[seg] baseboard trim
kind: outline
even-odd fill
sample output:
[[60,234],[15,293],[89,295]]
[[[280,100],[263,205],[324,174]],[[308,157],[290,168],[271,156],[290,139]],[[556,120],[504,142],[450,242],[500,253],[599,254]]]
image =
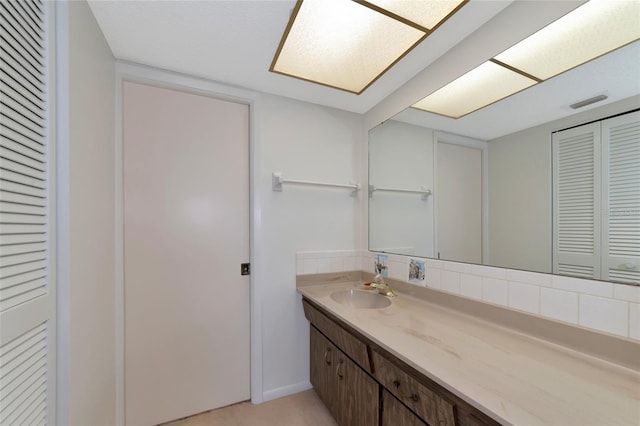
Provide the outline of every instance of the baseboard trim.
[[263,392],[263,402],[265,402],[283,397],[311,389],[313,387],[309,381],[305,381],[294,384],[270,390]]

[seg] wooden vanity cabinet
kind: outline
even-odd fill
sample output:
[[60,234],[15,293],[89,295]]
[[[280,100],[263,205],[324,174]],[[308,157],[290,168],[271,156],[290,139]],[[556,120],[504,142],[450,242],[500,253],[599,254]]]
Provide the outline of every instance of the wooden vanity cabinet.
[[381,396],[381,417],[380,426],[429,426],[385,389],[383,389]]
[[311,343],[310,358],[311,363],[310,378],[316,392],[340,425],[367,426],[378,425],[379,405],[379,390],[378,383],[374,380],[339,349],[334,345],[313,326],[310,326],[310,339]]
[[452,426],[456,425],[455,414],[455,403],[446,400],[435,391],[427,387],[387,359],[375,350],[372,355],[375,369],[374,378],[399,400],[426,421],[429,425],[448,425]]
[[340,426],[466,426],[499,425],[497,422],[403,362],[325,310],[305,298],[303,304],[305,315],[310,322],[310,380],[318,394]]

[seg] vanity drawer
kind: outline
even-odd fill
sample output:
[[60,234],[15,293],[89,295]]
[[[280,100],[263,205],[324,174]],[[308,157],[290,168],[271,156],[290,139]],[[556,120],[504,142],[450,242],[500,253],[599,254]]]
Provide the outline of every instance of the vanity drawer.
[[455,419],[455,406],[413,378],[377,352],[373,350],[372,360],[374,368],[374,377],[388,390],[408,407],[421,417],[428,423],[435,426],[453,426],[456,424]]
[[305,300],[303,300],[303,305],[305,316],[311,323],[334,343],[338,347],[361,367],[368,372],[372,372],[369,360],[367,345],[324,314]]

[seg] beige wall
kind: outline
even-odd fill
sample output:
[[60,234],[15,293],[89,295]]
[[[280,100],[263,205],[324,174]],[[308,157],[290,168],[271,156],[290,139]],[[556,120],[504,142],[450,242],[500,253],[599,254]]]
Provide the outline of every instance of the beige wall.
[[57,3],[57,50],[59,151],[59,242],[63,249],[58,251],[61,273],[59,281],[59,352],[58,385],[59,395],[58,420],[73,425],[115,425],[115,254],[114,201],[115,97],[115,65],[114,58],[86,2],[74,1]]
[[551,132],[634,109],[640,104],[640,97],[636,96],[598,108],[594,108],[577,114],[489,141],[489,265],[543,272],[551,272],[551,236]]

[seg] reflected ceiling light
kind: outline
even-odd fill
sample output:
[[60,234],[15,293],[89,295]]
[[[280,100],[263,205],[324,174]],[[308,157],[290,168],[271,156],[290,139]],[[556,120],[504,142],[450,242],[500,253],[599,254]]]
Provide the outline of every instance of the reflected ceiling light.
[[[458,118],[518,92],[527,87],[555,76],[640,39],[640,0],[591,0],[498,55],[494,58],[413,105],[414,107],[438,114]],[[477,80],[480,86],[472,87],[468,75],[478,72],[480,68],[497,74],[493,76],[484,75],[485,80]],[[511,74],[518,74],[526,80],[513,78],[513,86],[510,90],[501,78],[512,78]],[[475,94],[483,91],[489,92],[484,103],[480,103],[481,97]],[[472,97],[454,91],[461,87],[475,95]],[[514,83],[519,79],[523,85],[528,78],[534,83],[523,87]],[[451,93],[452,98],[444,98],[440,93]],[[454,99],[461,104],[454,106]]]
[[536,84],[537,81],[510,70],[491,61],[488,61],[467,73],[413,105],[416,108],[443,115],[453,118],[459,118],[467,114],[522,90]]
[[[378,6],[373,6],[364,1],[360,2],[345,0],[298,0],[271,66],[270,71],[290,76],[359,94],[364,90],[426,37],[430,32],[419,25],[402,19]],[[456,0],[456,2],[446,1],[447,5],[443,10],[450,10],[439,20],[446,19],[467,1]],[[434,2],[417,1],[416,4],[427,5]],[[451,3],[457,3],[453,9]]]
[[434,0],[430,1],[420,0],[353,0],[373,8],[379,8],[384,13],[391,13],[398,19],[404,20],[410,25],[416,24],[422,29],[429,31],[434,29],[466,3],[459,0]]
[[544,80],[552,77],[601,56],[640,38],[640,2],[636,0],[592,0],[583,5],[495,57],[497,60]]

